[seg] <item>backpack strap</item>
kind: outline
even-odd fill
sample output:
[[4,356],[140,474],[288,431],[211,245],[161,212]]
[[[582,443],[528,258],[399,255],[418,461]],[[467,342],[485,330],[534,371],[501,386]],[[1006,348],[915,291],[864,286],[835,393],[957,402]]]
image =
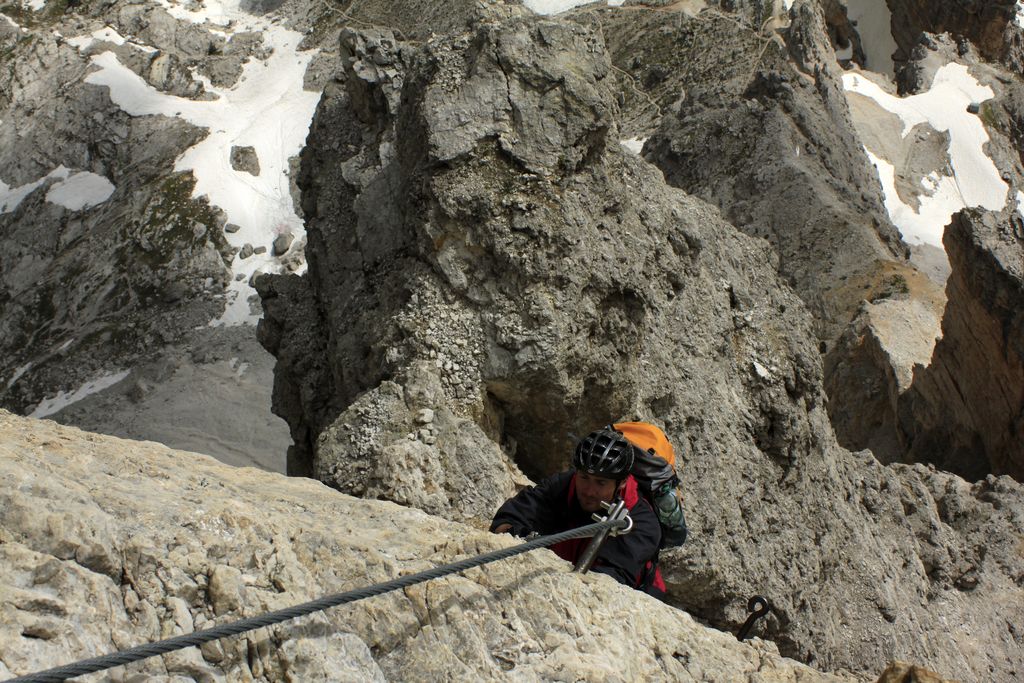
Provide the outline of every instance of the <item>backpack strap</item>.
[[659,564],[661,547],[659,547],[652,558],[646,562],[639,573],[635,587],[636,588],[649,593],[653,585]]

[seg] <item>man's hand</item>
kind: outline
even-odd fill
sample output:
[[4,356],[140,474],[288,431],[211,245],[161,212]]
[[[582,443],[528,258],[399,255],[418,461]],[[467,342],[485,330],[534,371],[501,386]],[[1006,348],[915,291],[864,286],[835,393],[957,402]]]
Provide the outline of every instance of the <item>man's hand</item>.
[[498,526],[494,529],[494,533],[500,534],[502,533],[506,533],[510,531],[512,527],[512,525],[508,523],[503,523]]

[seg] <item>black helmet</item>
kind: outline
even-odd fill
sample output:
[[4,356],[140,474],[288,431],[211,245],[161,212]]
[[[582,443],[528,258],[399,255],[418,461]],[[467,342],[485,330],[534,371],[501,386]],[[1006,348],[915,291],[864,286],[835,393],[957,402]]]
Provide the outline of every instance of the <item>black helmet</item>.
[[573,458],[573,465],[576,470],[603,477],[619,480],[623,479],[630,473],[634,460],[634,448],[624,436],[609,426],[591,433],[577,444]]

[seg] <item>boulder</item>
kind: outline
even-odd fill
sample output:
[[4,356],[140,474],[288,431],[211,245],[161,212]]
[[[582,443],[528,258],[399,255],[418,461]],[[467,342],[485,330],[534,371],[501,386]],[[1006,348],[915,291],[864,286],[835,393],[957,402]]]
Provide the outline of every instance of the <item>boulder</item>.
[[[313,123],[299,178],[308,238],[309,272],[303,276],[267,276],[257,282],[266,313],[257,333],[276,358],[274,410],[288,421],[293,437],[288,471],[315,476],[346,492],[423,506],[439,515],[480,524],[525,475],[535,478],[565,468],[573,435],[625,417],[657,420],[676,444],[693,540],[662,557],[671,602],[724,630],[738,629],[750,594],[768,595],[775,609],[757,628],[784,652],[831,670],[843,667],[866,674],[896,656],[967,678],[1012,677],[1019,668],[1020,635],[1006,630],[1021,595],[1021,559],[1011,554],[1021,531],[1022,489],[1007,477],[971,484],[925,467],[883,467],[869,452],[851,453],[837,446],[826,415],[821,363],[811,318],[799,297],[776,276],[778,261],[768,243],[736,231],[712,205],[666,185],[659,170],[620,147],[612,74],[601,35],[573,22],[531,17],[509,6],[485,13],[469,32],[410,45],[383,31],[342,33],[338,81],[328,86]],[[804,87],[801,75],[789,82],[766,79],[782,93]],[[842,111],[842,94],[821,84],[833,111]],[[986,536],[1007,550],[982,554]],[[426,408],[434,412],[430,428],[420,420]]]
[[230,160],[233,170],[248,173],[254,176],[260,176],[260,165],[258,157],[254,147],[250,146],[232,146],[230,154]]
[[826,386],[830,395],[829,414],[839,442],[851,449],[868,448],[881,462],[901,462],[904,456],[904,448],[899,436],[897,418],[899,397],[911,386],[913,367],[928,364],[935,343],[940,319],[936,311],[914,300],[883,300],[875,304],[864,302],[862,312],[840,339],[834,358],[839,358],[840,367],[831,368]]

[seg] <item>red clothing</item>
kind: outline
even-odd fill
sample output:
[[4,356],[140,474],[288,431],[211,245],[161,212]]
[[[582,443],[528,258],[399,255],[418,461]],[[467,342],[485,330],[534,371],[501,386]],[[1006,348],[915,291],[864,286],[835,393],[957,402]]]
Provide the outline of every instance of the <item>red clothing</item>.
[[[640,495],[636,480],[628,475],[623,490],[623,498],[635,526],[629,534],[607,537],[592,567],[592,571],[608,574],[619,581],[660,598],[664,597],[665,585],[656,566],[661,530],[657,517],[649,502]],[[492,530],[504,523],[511,524],[510,534],[525,536],[534,531],[544,534],[555,533],[591,523],[590,514],[582,509],[576,496],[576,474],[571,470],[551,477],[532,487],[528,487],[502,505],[492,523]],[[581,556],[590,542],[589,538],[569,540],[555,545],[550,548],[562,558],[573,563]]]

